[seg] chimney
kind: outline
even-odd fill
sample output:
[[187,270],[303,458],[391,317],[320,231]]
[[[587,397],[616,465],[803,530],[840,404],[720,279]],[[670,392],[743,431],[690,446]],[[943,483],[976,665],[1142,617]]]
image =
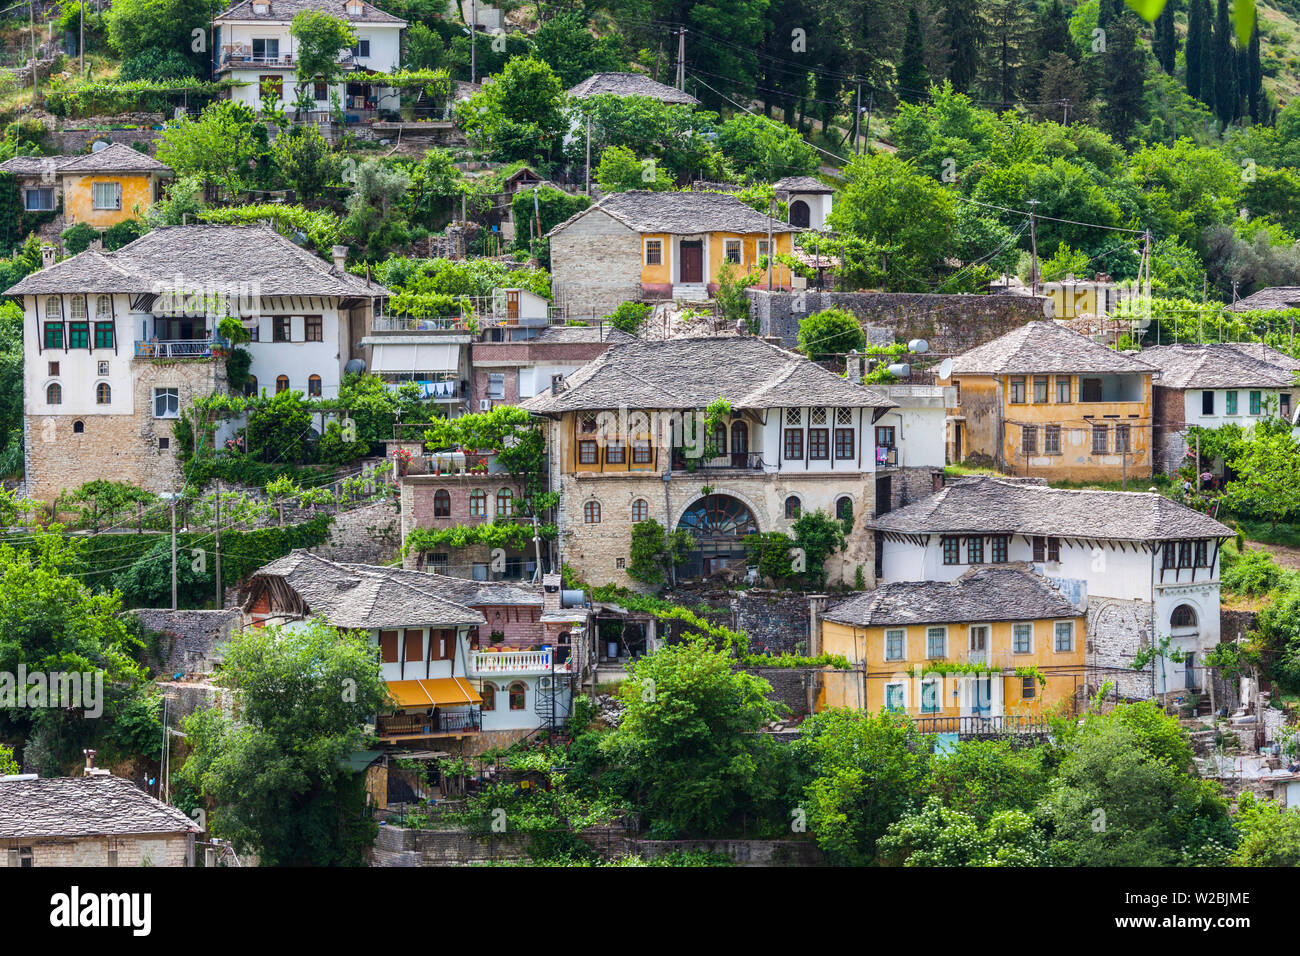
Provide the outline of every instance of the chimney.
[[543,576],[543,614],[561,611],[562,603],[562,575],[558,573],[548,573]]
[[92,240],[89,247],[98,252],[103,252],[103,242],[102,235]]
[[862,357],[856,349],[851,351],[846,357],[846,377],[850,384],[862,384],[863,374]]
[[346,261],[348,250],[347,245],[334,245],[331,250],[333,266],[341,272],[346,270]]
[[41,246],[42,264],[42,268],[47,268],[56,263],[57,251],[53,245],[44,244]]
[[84,749],[83,753],[85,760],[85,765],[83,773],[84,776],[93,776],[95,770],[94,763],[97,751],[93,749]]
[[561,392],[563,378],[563,374],[553,374],[551,377],[551,392],[553,395],[557,395]]

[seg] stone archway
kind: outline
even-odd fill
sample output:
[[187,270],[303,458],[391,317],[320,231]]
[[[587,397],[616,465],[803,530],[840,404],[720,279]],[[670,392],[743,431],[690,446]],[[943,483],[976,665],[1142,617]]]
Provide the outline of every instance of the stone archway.
[[686,508],[678,520],[677,529],[689,531],[695,539],[696,545],[681,573],[685,577],[708,576],[724,568],[745,564],[744,537],[760,532],[758,522],[749,506],[734,496],[714,493],[699,498]]

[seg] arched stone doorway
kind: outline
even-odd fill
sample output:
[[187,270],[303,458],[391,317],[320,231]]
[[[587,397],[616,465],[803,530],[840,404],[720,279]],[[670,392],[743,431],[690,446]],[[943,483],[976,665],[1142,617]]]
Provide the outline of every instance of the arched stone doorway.
[[708,576],[724,568],[745,564],[744,537],[759,532],[758,523],[749,507],[735,497],[724,494],[711,494],[697,500],[686,509],[677,523],[677,529],[689,531],[695,539],[696,545],[681,573],[686,577]]

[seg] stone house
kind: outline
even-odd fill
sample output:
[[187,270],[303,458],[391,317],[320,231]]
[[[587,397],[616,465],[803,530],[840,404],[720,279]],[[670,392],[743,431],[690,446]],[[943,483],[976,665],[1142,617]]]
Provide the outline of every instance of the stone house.
[[[883,708],[913,716],[922,732],[959,733],[983,726],[993,728],[1033,721],[1063,704],[1072,709],[1085,684],[1086,623],[1083,610],[1040,572],[1023,563],[971,566],[955,579],[889,583],[829,607],[821,616],[822,652],[846,656],[854,670],[823,672],[821,708],[843,706],[877,713]],[[943,668],[948,663],[988,665],[984,672]]]
[[477,411],[488,411],[496,405],[515,405],[548,389],[554,376],[567,376],[602,354],[612,344],[632,342],[634,337],[602,323],[594,326],[545,325],[536,328],[519,325],[485,329],[482,338],[471,345],[471,408]]
[[[744,536],[755,532],[790,531],[799,515],[816,510],[843,519],[875,512],[877,461],[873,422],[897,405],[880,389],[853,384],[809,360],[751,336],[721,336],[619,344],[522,406],[549,421],[548,454],[551,490],[560,492],[558,557],[589,582],[640,586],[626,572],[633,524],[652,518],[668,529],[689,530],[697,546],[679,576],[698,577],[745,568]],[[853,582],[859,568],[869,581],[873,567],[872,536],[858,525],[849,535],[847,548],[827,560],[831,583]],[[704,409],[723,398],[731,410],[709,426]]]
[[793,176],[781,179],[773,184],[776,198],[787,202],[787,221],[793,226],[818,230],[826,229],[828,218],[832,210],[834,190],[828,185],[812,176]]
[[637,73],[614,72],[593,74],[569,89],[566,95],[572,99],[586,99],[604,95],[645,97],[669,104],[699,106],[699,100],[683,91],[656,81],[647,76]]
[[17,867],[75,866],[80,867],[182,867],[194,865],[195,835],[201,828],[183,812],[148,795],[129,780],[110,775],[105,771],[94,771],[92,776],[61,778],[10,777],[0,779],[0,866]]
[[1155,467],[1161,472],[1175,473],[1189,451],[1186,436],[1190,425],[1211,429],[1234,423],[1248,430],[1265,417],[1279,417],[1295,425],[1297,410],[1293,397],[1298,387],[1296,376],[1300,361],[1260,343],[1211,343],[1205,344],[1160,346],[1143,350],[1142,359],[1161,370],[1153,391],[1154,409]]
[[[265,90],[274,91],[279,109],[293,111],[302,91],[313,107],[309,112],[313,119],[330,117],[331,93],[336,95],[350,122],[374,118],[379,110],[398,110],[400,103],[396,89],[367,80],[367,75],[394,73],[400,69],[401,34],[408,22],[381,10],[365,0],[242,0],[212,18],[213,71],[220,80],[228,78],[240,84],[229,89],[231,99],[259,110]],[[301,12],[324,12],[353,26],[358,42],[349,50],[340,51],[339,58],[346,78],[334,85],[310,81],[299,85],[297,74],[297,42],[290,30],[293,18]]]
[[[574,317],[606,315],[624,301],[666,298],[704,300],[716,292],[719,273],[727,265],[738,277],[757,273],[769,249],[788,254],[792,251],[792,237],[800,229],[762,214],[727,193],[630,191],[610,194],[549,231],[553,293]],[[776,262],[772,269],[773,287],[790,288],[790,269]]]
[[567,717],[572,701],[572,679],[582,675],[586,652],[588,610],[581,595],[561,591],[558,575],[548,575],[543,585],[470,581],[445,575],[389,567],[333,562],[298,549],[254,572],[240,591],[241,606],[253,624],[280,623],[290,626],[314,617],[337,627],[363,631],[378,650],[382,677],[387,685],[395,713],[377,716],[377,737],[390,746],[457,744],[465,753],[512,741],[542,726],[553,726]]
[[939,383],[953,386],[956,405],[950,412],[949,460],[986,462],[1009,474],[1042,476],[1054,480],[1113,480],[1148,477],[1152,474],[1152,379],[1160,374],[1152,364],[1131,353],[1117,352],[1052,320],[1035,320],[952,359],[951,376]]
[[[876,536],[881,580],[887,583],[955,580],[972,568],[1025,563],[1051,580],[1087,614],[1086,666],[1089,686],[1093,691],[1112,680],[1121,694],[1135,699],[1196,690],[1204,686],[1204,671],[1198,660],[1220,642],[1219,547],[1233,532],[1219,521],[1158,494],[1050,488],[1044,479],[977,476],[958,479],[924,500],[864,522]],[[1129,666],[1141,648],[1156,646],[1167,636],[1172,650],[1187,654],[1181,663],[1163,658],[1139,673]]]
[[1226,307],[1228,311],[1239,312],[1258,310],[1283,310],[1300,309],[1300,286],[1281,286],[1262,289],[1250,295],[1237,300]]
[[14,174],[25,212],[36,213],[61,211],[46,231],[57,235],[66,228],[83,222],[101,230],[129,219],[142,217],[159,197],[162,180],[172,175],[171,168],[146,154],[124,144],[115,143],[97,151],[82,155],[20,156],[0,163],[0,171]]
[[[336,397],[346,364],[360,353],[359,342],[385,289],[344,271],[341,260],[330,264],[264,226],[196,225],[158,228],[113,253],[92,248],[56,263],[50,254],[44,266],[7,290],[24,308],[24,397],[26,471],[29,495],[48,500],[87,481],[107,476],[157,492],[173,491],[181,479],[172,427],[195,399],[226,388],[226,355],[230,346],[217,328],[224,317],[238,318],[253,340],[242,346],[251,354],[249,393],[296,389],[311,397]],[[228,438],[235,426],[228,423],[217,440]]]

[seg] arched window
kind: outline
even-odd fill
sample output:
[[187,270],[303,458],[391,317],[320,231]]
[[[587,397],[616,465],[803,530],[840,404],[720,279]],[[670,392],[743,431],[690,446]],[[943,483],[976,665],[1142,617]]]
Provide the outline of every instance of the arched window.
[[786,498],[784,507],[785,511],[785,517],[792,520],[800,518],[801,512],[801,500],[796,496],[792,495]]
[[588,501],[584,503],[584,523],[591,524],[600,523],[601,519],[601,511],[599,502],[595,501]]
[[104,320],[111,319],[112,313],[111,301],[108,295],[99,295],[97,301],[96,315],[97,319]]
[[632,504],[632,508],[631,515],[633,523],[638,523],[644,521],[648,518],[648,503],[643,499],[637,498]]
[[523,711],[526,706],[526,685],[522,682],[517,681],[509,685],[508,691],[509,697],[509,709],[512,711]]
[[506,517],[511,515],[513,503],[512,498],[512,492],[506,488],[501,488],[496,495],[496,515],[499,517]]
[[1195,610],[1191,605],[1185,604],[1180,604],[1174,610],[1171,615],[1170,624],[1172,628],[1195,628],[1198,623],[1198,618]]
[[807,203],[801,199],[796,199],[790,203],[788,208],[789,216],[789,221],[792,226],[803,228],[809,228],[811,219],[810,209]]
[[480,695],[482,699],[481,711],[494,711],[496,708],[496,687],[493,683],[485,681],[480,691]]
[[470,516],[486,517],[487,513],[487,498],[486,491],[482,489],[474,489],[470,495]]
[[853,515],[853,500],[848,496],[841,496],[836,503],[836,517],[842,521],[847,521],[852,519]]
[[289,378],[285,375],[281,375],[276,378],[276,394],[289,390]]
[[111,404],[111,388],[109,384],[105,382],[101,382],[96,385],[96,403],[102,405]]
[[83,434],[85,430],[84,421],[78,420],[73,423],[73,430],[74,434]]
[[308,377],[308,395],[314,397],[320,397],[322,394],[321,376],[314,374]]
[[746,454],[748,451],[748,427],[746,423],[742,421],[737,421],[731,425],[731,451],[733,455]]
[[60,301],[57,296],[49,296],[46,301],[45,310],[47,319],[56,318],[61,318],[62,312]]
[[258,382],[256,376],[249,375],[244,387],[244,393],[246,397],[256,397],[258,394]]
[[434,517],[450,517],[451,507],[449,492],[443,489],[437,489],[434,494],[433,511]]
[[62,387],[57,383],[52,383],[47,387],[46,394],[47,404],[52,405],[58,405],[62,403]]

